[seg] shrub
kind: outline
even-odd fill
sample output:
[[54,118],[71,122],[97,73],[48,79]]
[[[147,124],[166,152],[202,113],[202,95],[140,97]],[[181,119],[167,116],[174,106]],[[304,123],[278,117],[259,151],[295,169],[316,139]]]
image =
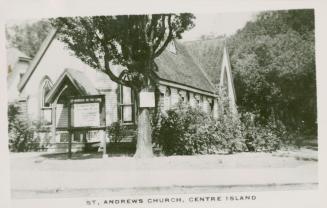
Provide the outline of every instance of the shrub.
[[19,118],[19,107],[14,104],[10,104],[8,107],[8,125],[9,143],[9,147],[10,151],[17,152],[23,152],[30,151],[38,149],[39,145],[39,138],[35,136],[35,132],[36,130],[35,125],[28,121],[22,120],[24,119]]
[[111,141],[115,142],[113,143],[117,143],[119,142],[127,135],[127,131],[126,127],[119,122],[114,122],[108,127],[107,131],[110,137],[111,137]]
[[270,121],[266,124],[264,125],[259,123],[255,121],[255,115],[251,113],[247,113],[242,116],[242,120],[244,127],[244,131],[245,143],[249,151],[270,151],[268,152],[274,151],[280,148],[282,143],[280,138],[284,137],[285,132],[283,127],[282,126],[278,127],[278,125],[274,122]]
[[168,155],[178,154],[181,155],[190,155],[198,153],[201,149],[201,141],[198,141],[191,137],[196,131],[198,126],[203,123],[206,118],[206,114],[200,110],[196,108],[192,108],[189,106],[180,103],[174,108],[169,110],[164,114],[162,116],[160,120],[160,125],[155,129],[153,135],[155,135],[154,140],[161,147],[163,152]]
[[242,134],[242,126],[238,118],[234,117],[231,115],[227,116],[227,115],[220,116],[219,119],[214,119],[209,115],[205,113],[200,109],[191,107],[180,103],[175,109],[168,110],[165,115],[161,117],[160,127],[154,131],[158,131],[154,134],[157,137],[156,142],[161,146],[164,153],[168,155],[176,154],[181,155],[208,154],[214,154],[222,151],[231,153],[238,151],[243,151],[245,147]]
[[193,108],[184,104],[180,103],[175,108],[169,110],[160,118],[160,124],[155,128],[153,133],[154,137],[154,142],[161,147],[163,152],[167,155],[185,155],[204,154],[231,153],[245,151],[274,151],[280,148],[282,143],[280,138],[285,134],[285,130],[281,124],[278,124],[272,120],[265,125],[255,122],[255,115],[250,113],[243,114],[241,118],[237,113],[228,112],[228,109],[221,110],[219,117],[215,119],[198,108]]

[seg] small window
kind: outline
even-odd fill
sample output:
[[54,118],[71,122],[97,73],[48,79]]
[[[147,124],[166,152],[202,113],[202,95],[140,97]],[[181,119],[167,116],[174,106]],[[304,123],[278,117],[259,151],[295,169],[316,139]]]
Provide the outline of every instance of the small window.
[[190,102],[190,94],[187,90],[186,95],[186,101],[189,102]]
[[214,108],[214,99],[210,98],[209,101],[210,108],[210,112],[213,112]]
[[194,98],[196,102],[196,104],[200,104],[200,95],[194,94]]
[[160,97],[159,102],[160,109],[162,109],[163,111],[164,107],[164,100],[165,98],[164,93],[160,93]]
[[68,142],[69,140],[69,133],[67,132],[63,132],[61,133],[60,134],[60,142]]
[[164,109],[166,110],[170,109],[171,105],[171,91],[169,87],[166,88],[166,89],[164,101]]
[[84,138],[84,133],[81,131],[76,131],[75,133],[74,131],[73,141],[76,142],[83,142]]
[[89,142],[95,142],[99,141],[99,131],[95,130],[91,130],[93,131],[88,131],[86,135],[86,141]]
[[186,92],[181,90],[178,91],[179,97],[179,98],[182,102],[186,102],[187,100],[186,96]]

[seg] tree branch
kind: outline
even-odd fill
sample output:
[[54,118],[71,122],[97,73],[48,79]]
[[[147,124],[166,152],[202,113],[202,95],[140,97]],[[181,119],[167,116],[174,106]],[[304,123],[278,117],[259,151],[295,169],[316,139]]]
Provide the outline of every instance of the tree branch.
[[128,85],[128,84],[124,82],[121,78],[116,76],[112,71],[109,64],[110,61],[109,56],[109,51],[107,47],[103,41],[101,41],[101,44],[103,48],[104,52],[104,61],[105,73],[109,76],[111,80],[119,84],[124,85]]
[[164,37],[166,28],[166,22],[165,24],[166,19],[164,15],[161,17],[161,21],[162,25],[161,26],[159,25],[160,28],[157,29],[161,31],[158,32],[160,32],[157,36],[156,34],[157,40],[157,42],[156,40],[153,47],[154,49],[154,51],[156,51],[158,47],[159,47],[161,42]]
[[169,30],[168,35],[163,45],[154,53],[154,57],[152,58],[155,58],[159,56],[165,49],[171,40],[172,40],[173,36],[173,30],[171,24],[171,15],[169,15],[168,18],[168,28]]

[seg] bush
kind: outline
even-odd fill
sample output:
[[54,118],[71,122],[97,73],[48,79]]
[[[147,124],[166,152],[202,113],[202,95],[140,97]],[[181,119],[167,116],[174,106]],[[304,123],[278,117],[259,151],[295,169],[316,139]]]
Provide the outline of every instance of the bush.
[[242,134],[242,126],[238,118],[233,117],[232,115],[229,116],[225,115],[218,118],[220,119],[214,119],[200,109],[191,107],[180,103],[175,109],[168,110],[165,115],[162,116],[160,126],[155,131],[156,139],[155,140],[158,145],[162,147],[162,151],[167,155],[171,155],[175,154],[180,155],[209,154],[214,154],[222,151],[231,153],[238,151],[243,151],[245,147]]
[[166,155],[183,155],[206,154],[231,153],[245,151],[274,151],[280,148],[282,143],[281,139],[285,133],[285,128],[281,125],[271,121],[264,125],[256,122],[254,114],[246,113],[241,117],[237,114],[229,112],[228,109],[222,110],[220,116],[216,119],[205,113],[200,108],[193,108],[184,104],[180,103],[175,108],[169,110],[160,118],[160,124],[154,130],[153,135],[154,141],[162,150]]
[[23,152],[30,151],[38,149],[39,145],[39,138],[35,136],[34,132],[36,131],[35,125],[28,121],[22,120],[24,119],[19,118],[19,107],[11,103],[8,107],[8,123],[9,143],[9,147],[10,151],[15,152]]
[[107,131],[111,139],[114,143],[118,143],[119,142],[127,135],[127,131],[126,127],[119,122],[114,122],[108,127]]
[[160,125],[154,131],[153,135],[155,135],[154,140],[161,147],[163,152],[168,155],[178,154],[181,155],[191,155],[199,152],[200,148],[200,142],[193,139],[190,135],[193,135],[196,131],[197,127],[206,119],[206,115],[198,109],[192,108],[190,106],[186,106],[181,103],[174,109],[171,109],[166,112],[166,114],[162,115]]
[[268,152],[274,151],[280,148],[282,143],[280,138],[282,138],[285,134],[285,127],[284,129],[282,125],[277,126],[276,122],[270,121],[265,125],[255,122],[255,115],[250,113],[247,113],[242,116],[242,120],[244,127],[245,144],[246,144],[248,150],[251,151],[270,151]]

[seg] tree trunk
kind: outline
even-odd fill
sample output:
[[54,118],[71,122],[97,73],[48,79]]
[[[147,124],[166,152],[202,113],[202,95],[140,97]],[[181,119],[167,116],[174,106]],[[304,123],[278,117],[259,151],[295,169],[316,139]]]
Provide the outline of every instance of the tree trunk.
[[138,128],[137,141],[136,152],[134,156],[136,158],[146,158],[153,157],[152,142],[151,128],[150,119],[150,113],[148,108],[141,108],[139,109],[138,120]]

